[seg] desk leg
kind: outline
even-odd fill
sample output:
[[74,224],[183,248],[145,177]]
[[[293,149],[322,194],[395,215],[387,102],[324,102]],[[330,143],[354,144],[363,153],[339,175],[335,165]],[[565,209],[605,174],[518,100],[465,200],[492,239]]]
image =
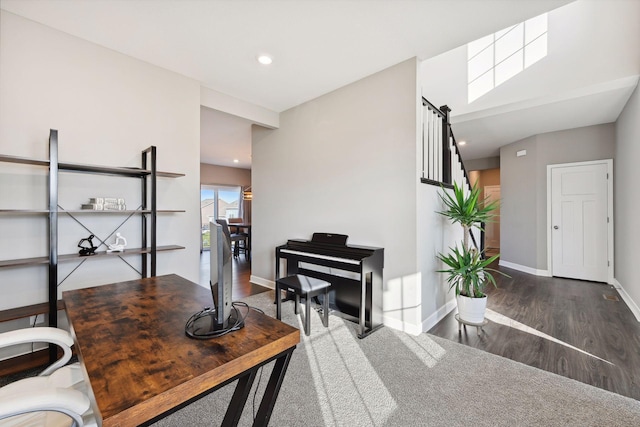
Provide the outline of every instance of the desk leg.
[[275,360],[275,364],[264,394],[257,414],[253,424],[254,427],[267,427],[281,386],[293,352],[294,347]]
[[237,426],[255,378],[257,370],[251,370],[250,372],[240,378],[237,385],[221,426],[226,427]]

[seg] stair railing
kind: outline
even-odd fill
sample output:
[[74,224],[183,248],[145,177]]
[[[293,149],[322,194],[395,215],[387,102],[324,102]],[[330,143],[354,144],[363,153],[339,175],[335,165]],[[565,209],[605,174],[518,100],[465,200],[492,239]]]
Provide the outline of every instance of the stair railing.
[[[422,172],[421,183],[452,188],[454,183],[464,188],[465,192],[470,191],[472,186],[449,121],[449,114],[451,110],[446,104],[438,108],[423,97],[422,144]],[[471,239],[477,250],[484,251],[484,232],[481,233],[479,246],[474,233],[470,230]]]

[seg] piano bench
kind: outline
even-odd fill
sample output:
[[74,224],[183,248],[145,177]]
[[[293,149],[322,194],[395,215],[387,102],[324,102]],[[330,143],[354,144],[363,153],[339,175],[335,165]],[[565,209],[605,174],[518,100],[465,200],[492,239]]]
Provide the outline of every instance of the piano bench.
[[306,335],[310,336],[310,317],[311,307],[310,302],[313,297],[323,294],[323,316],[322,321],[324,326],[328,327],[329,302],[328,293],[331,283],[318,279],[298,274],[281,278],[276,280],[275,290],[276,294],[277,314],[277,319],[281,320],[281,290],[287,290],[295,294],[294,311],[297,315],[301,297],[305,299],[304,330]]

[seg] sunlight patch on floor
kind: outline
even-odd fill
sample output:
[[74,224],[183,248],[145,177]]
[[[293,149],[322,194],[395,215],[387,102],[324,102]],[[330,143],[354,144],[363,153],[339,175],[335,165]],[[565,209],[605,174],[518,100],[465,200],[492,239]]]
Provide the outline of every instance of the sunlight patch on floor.
[[[385,425],[398,406],[366,356],[359,347],[353,345],[354,336],[345,324],[345,320],[331,317],[329,329],[312,327],[311,336],[305,336],[301,326],[301,337],[304,342],[313,380],[321,408],[325,425],[335,425],[339,419],[341,425]],[[347,355],[343,352],[346,348],[350,349]]]
[[417,358],[423,362],[427,367],[432,368],[437,364],[439,359],[443,357],[446,351],[434,341],[425,334],[421,334],[417,336],[410,335],[400,331],[393,330],[392,333],[410,350],[415,354]]
[[500,324],[531,334],[548,340],[562,345],[607,363],[614,366],[614,364],[608,361],[571,345],[519,322],[487,308],[486,311],[485,318],[492,321],[492,322]]

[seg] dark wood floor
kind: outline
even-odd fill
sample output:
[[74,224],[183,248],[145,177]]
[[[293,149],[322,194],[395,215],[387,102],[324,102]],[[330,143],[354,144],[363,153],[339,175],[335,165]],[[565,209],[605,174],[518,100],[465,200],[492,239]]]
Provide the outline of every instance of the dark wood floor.
[[[265,287],[250,283],[251,267],[251,262],[242,253],[239,257],[233,258],[232,271],[232,297],[234,301],[248,296],[263,292],[270,290]],[[203,251],[201,255],[200,264],[200,284],[204,286],[209,286],[210,268],[210,251]]]
[[[547,335],[610,362],[610,364],[553,341],[501,324],[490,321],[478,336],[475,327],[468,327],[459,333],[458,324],[454,317],[455,310],[435,326],[429,333],[570,378],[629,397],[640,400],[640,325],[613,286],[607,284],[567,279],[538,277],[514,270],[495,266],[513,278],[498,277],[498,289],[489,289],[487,308]],[[604,297],[617,297],[617,302]]]

